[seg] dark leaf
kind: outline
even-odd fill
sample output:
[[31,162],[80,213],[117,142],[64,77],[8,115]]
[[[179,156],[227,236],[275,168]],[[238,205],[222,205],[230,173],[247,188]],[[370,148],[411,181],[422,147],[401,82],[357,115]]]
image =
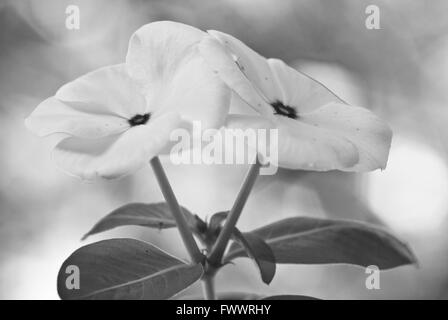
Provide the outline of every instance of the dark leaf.
[[[112,239],[98,242],[84,246],[74,252],[63,264],[59,272],[57,285],[59,296],[63,299],[140,299],[144,300],[153,299],[164,299],[169,298],[188,287],[199,279],[203,272],[202,264],[189,265],[166,253],[154,246],[147,243],[132,239]],[[74,287],[77,272],[72,270],[79,270],[79,288]]]
[[223,222],[226,220],[229,213],[229,211],[221,211],[223,212],[218,212],[212,215],[208,224],[210,230],[211,229],[220,231],[219,230]]
[[[141,203],[133,203],[125,205],[115,210],[101,220],[82,238],[83,240],[89,236],[121,226],[127,226],[131,225],[138,226],[143,226],[153,228],[163,229],[175,227],[176,223],[169,208],[168,204],[164,202],[149,204]],[[193,214],[186,209],[182,207],[182,209],[190,225],[194,226],[197,220]]]
[[252,259],[253,259],[259,270],[264,283],[269,284],[272,280],[275,274],[276,270],[275,256],[271,249],[262,238],[253,233],[241,233],[236,227],[233,234],[233,238],[244,248],[246,254]]
[[274,295],[276,296],[271,296],[265,297],[259,300],[322,300],[314,297],[301,295]]
[[[251,232],[262,238],[272,249],[277,263],[300,264],[317,264],[340,263],[354,264],[366,267],[370,265],[375,265],[382,269],[387,269],[416,262],[416,258],[408,246],[386,231],[382,229],[358,222],[339,220],[331,220],[306,217],[295,217],[282,220],[255,230]],[[248,256],[238,243],[233,243],[224,261],[239,257]]]
[[209,244],[213,244],[216,240],[219,235],[223,222],[225,221],[229,213],[229,211],[225,211],[221,212],[218,212],[212,215],[208,223],[207,229],[204,240]]

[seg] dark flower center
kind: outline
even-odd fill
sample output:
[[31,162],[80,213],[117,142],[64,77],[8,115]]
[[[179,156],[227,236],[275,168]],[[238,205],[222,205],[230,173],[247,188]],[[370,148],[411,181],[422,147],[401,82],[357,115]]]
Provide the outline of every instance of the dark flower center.
[[297,111],[292,107],[285,105],[281,102],[280,101],[276,101],[270,104],[273,107],[275,116],[276,115],[280,115],[288,117],[293,119],[297,119],[298,118]]
[[130,119],[128,121],[131,126],[143,125],[147,123],[150,118],[151,114],[149,113],[145,113],[147,114],[138,114],[133,117]]

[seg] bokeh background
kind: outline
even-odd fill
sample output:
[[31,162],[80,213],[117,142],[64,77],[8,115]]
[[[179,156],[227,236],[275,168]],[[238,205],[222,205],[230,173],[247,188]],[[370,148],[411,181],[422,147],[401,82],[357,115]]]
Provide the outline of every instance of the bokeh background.
[[[202,29],[215,29],[233,34],[264,55],[279,58],[320,80],[347,101],[370,109],[388,121],[395,131],[388,167],[385,171],[366,174],[295,172],[280,171],[278,176],[259,179],[240,222],[240,229],[248,230],[283,217],[302,215],[363,220],[383,225],[410,245],[419,259],[419,267],[407,266],[381,273],[381,290],[367,290],[365,269],[352,266],[281,266],[271,286],[262,285],[252,263],[242,258],[233,266],[227,266],[217,279],[219,288],[228,291],[245,291],[270,294],[281,293],[306,294],[326,299],[448,299],[448,150],[446,142],[448,137],[448,2],[444,0],[399,0],[395,1],[361,0],[229,0],[213,1],[181,0],[174,1],[70,0],[0,0],[0,299],[57,299],[56,276],[62,261],[81,244],[80,238],[96,221],[116,207],[132,201],[161,201],[162,197],[150,168],[144,168],[134,175],[117,181],[86,183],[61,173],[51,161],[48,147],[24,128],[23,120],[41,100],[51,95],[63,84],[95,68],[124,61],[129,36],[141,25],[158,20],[172,20],[187,23]],[[230,208],[247,166],[175,166],[166,161],[166,169],[180,203],[202,217]],[[140,227],[127,227],[114,230],[88,240],[92,241],[115,236],[132,236],[151,241],[168,251],[186,257],[176,231],[150,232]],[[65,29],[65,9],[70,4],[78,5],[81,13],[81,30],[74,31]],[[380,9],[380,30],[369,30],[365,28],[366,6],[375,3]],[[198,287],[192,287],[188,293],[200,292]]]

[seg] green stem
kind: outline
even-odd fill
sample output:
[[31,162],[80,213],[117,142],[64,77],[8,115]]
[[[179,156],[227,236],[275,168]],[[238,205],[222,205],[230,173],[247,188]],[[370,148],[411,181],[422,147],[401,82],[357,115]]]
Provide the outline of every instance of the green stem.
[[204,275],[202,279],[201,278],[203,290],[205,300],[216,300],[215,292],[214,287],[214,276],[212,275]]
[[229,241],[239,218],[250,193],[255,182],[259,174],[260,167],[260,163],[257,157],[255,162],[250,168],[245,179],[234,204],[232,208],[229,213],[228,217],[212,249],[208,259],[213,266],[219,266],[226,248]]
[[172,189],[170,185],[161,163],[158,157],[154,157],[150,162],[150,163],[155,174],[159,185],[166,201],[171,211],[176,222],[182,239],[187,250],[189,255],[193,262],[198,263],[203,263],[204,257],[199,248],[194,238],[191,230],[179,205]]

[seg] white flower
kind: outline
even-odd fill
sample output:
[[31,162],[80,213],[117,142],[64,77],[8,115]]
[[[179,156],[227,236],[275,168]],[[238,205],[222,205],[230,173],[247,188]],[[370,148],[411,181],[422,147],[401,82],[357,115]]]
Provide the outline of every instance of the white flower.
[[131,37],[126,64],[104,67],[89,73],[61,87],[54,96],[44,100],[26,120],[26,126],[32,131],[41,136],[58,135],[63,134],[63,138],[55,147],[53,154],[56,164],[69,173],[87,179],[98,177],[115,178],[128,174],[139,168],[152,158],[168,150],[170,143],[170,133],[176,128],[188,126],[191,121],[201,121],[204,128],[221,126],[228,111],[230,92],[222,82],[205,64],[198,52],[197,45],[204,36],[204,32],[186,25],[170,22],[155,22],[142,27]]
[[278,128],[278,166],[287,168],[322,171],[336,169],[346,171],[367,171],[386,167],[392,134],[389,126],[365,108],[349,106],[319,82],[299,72],[277,59],[266,59],[232,36],[216,31],[208,31],[211,36],[203,40],[199,46],[201,54],[210,66],[233,91],[247,104],[257,111],[259,115],[254,116],[244,115],[229,115],[227,127],[236,128]]

